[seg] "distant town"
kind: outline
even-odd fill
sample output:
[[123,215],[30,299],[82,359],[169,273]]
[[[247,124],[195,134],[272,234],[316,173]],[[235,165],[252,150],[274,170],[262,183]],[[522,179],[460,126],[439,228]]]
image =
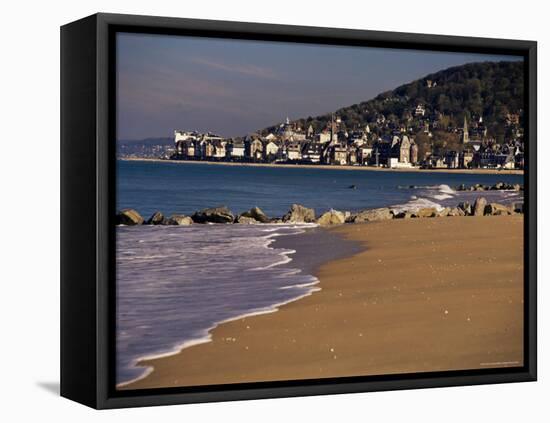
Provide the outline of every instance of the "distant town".
[[[305,128],[287,118],[276,130],[265,135],[254,133],[244,137],[226,138],[212,133],[178,130],[174,131],[173,145],[154,145],[142,146],[141,154],[135,150],[121,157],[138,157],[161,158],[169,160],[185,160],[253,163],[370,166],[392,168],[459,169],[489,168],[494,169],[524,169],[523,133],[519,123],[519,114],[509,114],[506,118],[507,133],[512,134],[511,138],[501,144],[488,136],[481,115],[470,122],[465,116],[462,128],[449,127],[444,131],[455,136],[460,142],[453,148],[429,148],[436,142],[432,130],[438,128],[442,120],[439,116],[427,116],[424,107],[420,104],[412,111],[410,121],[416,118],[421,124],[420,135],[403,125],[397,125],[382,114],[363,128],[344,129],[338,116],[332,115],[331,120],[321,131],[315,132],[312,126]],[[421,150],[415,139],[419,136],[432,141]]]
[[123,158],[150,158],[172,160],[223,162],[348,166],[365,166],[382,168],[451,169],[494,169],[523,170],[525,165],[524,154],[523,68],[521,62],[479,62],[446,69],[380,94],[371,100],[351,105],[320,116],[286,120],[243,136],[225,137],[209,132],[175,129],[172,138],[150,139],[137,142],[117,142],[117,154]]

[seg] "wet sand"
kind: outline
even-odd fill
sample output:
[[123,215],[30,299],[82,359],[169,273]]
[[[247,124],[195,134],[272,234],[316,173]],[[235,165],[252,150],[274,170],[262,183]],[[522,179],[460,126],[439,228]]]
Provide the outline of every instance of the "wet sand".
[[401,220],[345,225],[330,230],[361,243],[364,248],[360,253],[324,264],[315,273],[320,279],[321,291],[280,308],[278,312],[244,318],[220,325],[212,331],[212,342],[190,347],[177,354],[141,363],[154,368],[148,376],[122,388],[132,389],[316,378],[520,366],[523,362],[523,215],[510,216],[458,217]]

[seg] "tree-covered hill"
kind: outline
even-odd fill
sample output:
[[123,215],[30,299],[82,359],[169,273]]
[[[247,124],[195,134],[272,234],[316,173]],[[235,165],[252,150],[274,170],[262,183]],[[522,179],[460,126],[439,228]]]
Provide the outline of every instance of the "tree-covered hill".
[[[333,112],[341,119],[343,130],[364,129],[368,123],[370,129],[381,135],[398,127],[406,127],[409,132],[416,133],[425,127],[426,122],[436,123],[433,129],[440,133],[451,128],[462,128],[465,115],[470,122],[483,118],[483,124],[487,129],[487,136],[494,138],[501,143],[508,135],[506,122],[510,114],[519,115],[519,128],[523,123],[524,82],[522,61],[503,61],[473,63],[449,68],[432,74],[379,95],[371,100],[345,107]],[[316,132],[326,127],[331,118],[331,113],[320,116],[295,120],[303,129],[311,125]],[[418,104],[425,108],[424,115],[415,113]],[[261,131],[265,133],[277,128],[274,126]],[[385,124],[380,124],[381,115],[384,116]]]

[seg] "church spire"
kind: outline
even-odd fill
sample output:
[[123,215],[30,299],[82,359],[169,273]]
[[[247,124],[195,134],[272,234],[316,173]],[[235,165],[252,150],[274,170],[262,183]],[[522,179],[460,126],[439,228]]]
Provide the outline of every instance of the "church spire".
[[469,142],[469,133],[467,120],[466,116],[464,116],[464,120],[463,135],[462,140],[463,144],[465,144]]

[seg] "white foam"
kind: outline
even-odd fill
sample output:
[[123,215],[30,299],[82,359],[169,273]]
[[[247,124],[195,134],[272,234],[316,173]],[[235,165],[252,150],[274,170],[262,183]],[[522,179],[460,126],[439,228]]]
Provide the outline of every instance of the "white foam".
[[389,207],[396,213],[403,212],[409,211],[412,212],[417,211],[422,208],[435,208],[439,211],[445,208],[440,204],[426,198],[418,198],[414,197],[408,202],[404,204],[400,204]]
[[[210,341],[209,331],[221,322],[245,316],[275,311],[278,306],[310,294],[316,290],[317,279],[288,264],[296,250],[272,247],[277,237],[298,234],[318,225],[312,224],[291,224],[268,227],[261,225],[192,225],[182,232],[178,227],[144,227],[121,228],[117,233],[117,326],[123,336],[117,336],[117,382],[122,386],[146,376],[151,371],[138,363],[148,359],[174,354],[189,346]],[[254,272],[249,272],[252,263]]]
[[[115,387],[120,388],[128,385],[145,378],[155,369],[151,366],[143,366],[139,364],[144,361],[148,361],[171,356],[178,354],[185,349],[212,341],[212,331],[220,325],[226,323],[255,316],[269,314],[278,311],[280,307],[311,295],[312,293],[320,291],[321,287],[313,287],[315,285],[319,283],[319,279],[312,276],[314,280],[310,283],[301,285],[312,288],[307,292],[285,301],[280,302],[267,307],[261,308],[219,321],[206,330],[204,336],[184,342],[173,349],[169,351],[140,357],[132,362],[133,366],[144,367],[142,374],[128,381],[118,383]],[[300,287],[300,283],[296,285],[286,287],[286,289]]]

